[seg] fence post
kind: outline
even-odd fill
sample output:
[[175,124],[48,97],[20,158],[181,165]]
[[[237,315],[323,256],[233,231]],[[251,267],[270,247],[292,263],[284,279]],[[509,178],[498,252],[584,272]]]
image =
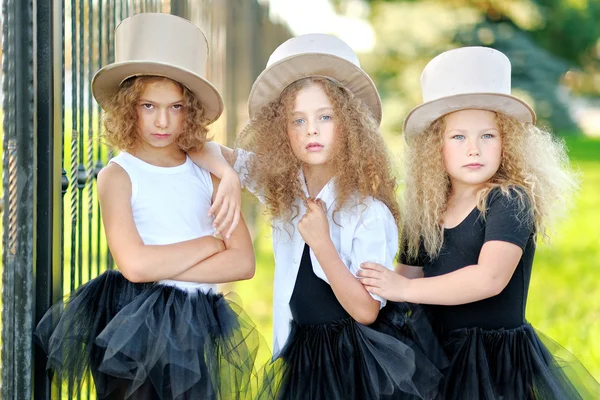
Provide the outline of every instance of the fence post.
[[34,133],[36,128],[34,96],[34,69],[33,0],[3,0],[4,44],[3,70],[4,120],[4,175],[3,179],[5,204],[3,250],[2,371],[2,399],[31,399],[33,383],[32,379],[33,355],[31,334],[33,327],[33,266],[35,262],[35,226],[36,178],[35,174],[36,160],[35,154],[36,140]]

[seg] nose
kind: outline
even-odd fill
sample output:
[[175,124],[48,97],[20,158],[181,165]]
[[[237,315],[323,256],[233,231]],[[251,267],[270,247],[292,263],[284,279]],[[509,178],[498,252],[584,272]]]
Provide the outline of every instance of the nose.
[[157,111],[155,119],[155,126],[159,128],[165,128],[168,126],[169,120],[168,112],[165,108],[161,108]]
[[318,134],[319,132],[318,128],[318,124],[316,122],[309,120],[306,125],[307,131],[307,136],[314,136]]
[[479,156],[480,154],[479,143],[475,140],[469,140],[468,145],[468,156]]

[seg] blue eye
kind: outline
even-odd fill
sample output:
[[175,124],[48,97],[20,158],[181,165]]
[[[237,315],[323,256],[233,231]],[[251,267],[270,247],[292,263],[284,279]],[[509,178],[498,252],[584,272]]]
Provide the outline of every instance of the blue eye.
[[492,134],[486,134],[482,135],[482,138],[485,139],[490,139],[494,137],[494,135]]
[[464,140],[465,138],[465,136],[463,135],[456,135],[452,136],[452,139],[460,140]]
[[332,116],[328,115],[325,115],[321,116],[321,118],[322,120],[327,121],[332,120]]
[[304,121],[304,119],[297,119],[293,121],[293,124],[298,125],[302,124]]

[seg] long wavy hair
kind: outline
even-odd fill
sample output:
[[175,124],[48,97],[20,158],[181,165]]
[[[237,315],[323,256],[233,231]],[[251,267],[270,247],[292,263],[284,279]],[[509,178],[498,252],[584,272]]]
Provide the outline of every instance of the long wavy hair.
[[183,151],[198,150],[202,148],[207,139],[209,121],[204,115],[203,106],[193,93],[183,85],[166,77],[152,76],[142,76],[131,78],[123,82],[115,96],[104,106],[103,122],[104,126],[103,139],[112,147],[122,151],[130,151],[139,143],[137,106],[141,95],[148,84],[165,80],[175,83],[182,91],[185,116],[182,133],[177,139],[177,144]]
[[[502,139],[502,153],[501,164],[497,172],[477,194],[477,207],[485,216],[488,195],[492,189],[499,188],[507,196],[515,193],[519,198],[522,212],[518,216],[523,222],[532,224],[536,233],[546,239],[549,226],[566,211],[579,183],[578,175],[571,169],[564,141],[558,139],[548,131],[529,124],[524,124],[499,112],[496,115],[496,123]],[[431,258],[435,258],[439,253],[443,243],[443,220],[451,187],[450,179],[445,170],[442,154],[443,136],[445,129],[444,116],[431,124],[424,132],[407,137],[406,168],[406,183],[402,205],[403,216],[401,241],[409,260],[416,260],[421,245]],[[523,190],[511,191],[510,188],[519,188]]]
[[238,137],[236,145],[254,152],[256,156],[250,160],[248,179],[264,194],[267,210],[271,217],[289,222],[300,212],[294,202],[298,197],[306,201],[299,178],[299,173],[302,163],[294,154],[287,135],[288,125],[298,92],[307,86],[316,84],[322,87],[332,104],[337,138],[331,163],[336,185],[337,200],[333,216],[348,204],[353,194],[357,192],[362,196],[361,203],[368,195],[383,202],[391,212],[398,225],[400,215],[395,193],[397,186],[390,157],[377,123],[366,104],[342,86],[326,78],[312,77],[302,79],[293,83],[284,90],[279,98],[266,106],[247,124]]

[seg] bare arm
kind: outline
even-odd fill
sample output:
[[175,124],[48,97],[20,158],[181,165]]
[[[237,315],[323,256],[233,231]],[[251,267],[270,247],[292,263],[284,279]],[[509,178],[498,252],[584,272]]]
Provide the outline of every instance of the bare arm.
[[199,262],[224,250],[225,246],[223,242],[215,237],[208,236],[187,241],[168,245],[145,245],[138,232],[134,222],[131,206],[131,182],[128,175],[119,165],[112,163],[100,171],[97,182],[99,199],[102,212],[102,218],[109,247],[114,258],[120,270],[127,279],[133,282],[151,282],[170,278],[174,275],[182,272]]
[[397,263],[395,269],[396,273],[397,273],[409,279],[422,278],[423,276],[423,268],[421,267],[416,266],[412,266],[400,263]]
[[370,292],[391,300],[427,304],[452,305],[464,304],[477,301],[497,295],[504,289],[510,280],[518,264],[523,252],[519,246],[508,242],[500,241],[488,241],[482,247],[477,264],[464,267],[450,273],[435,277],[408,279],[403,276],[387,270],[377,264],[367,263],[363,266],[364,270],[360,272],[360,276],[364,277],[363,283]]
[[198,166],[210,172],[221,180],[221,184],[218,191],[213,199],[213,203],[209,210],[209,215],[216,215],[214,222],[217,234],[224,233],[222,237],[229,238],[235,230],[241,218],[241,187],[240,178],[225,158],[231,161],[232,166],[235,161],[234,153],[231,149],[213,142],[206,142],[201,151],[193,151],[187,154]]
[[329,283],[337,299],[344,308],[357,322],[367,325],[375,321],[378,315],[381,303],[368,293],[360,282],[342,261],[330,237],[328,221],[322,206],[317,202],[309,201],[307,212],[298,223],[298,229],[304,240],[313,251],[326,276]]
[[350,272],[348,268],[341,259],[330,238],[313,250],[320,264],[324,271],[336,297],[345,310],[358,322],[365,325],[373,323],[377,317],[380,309],[380,302],[372,298],[357,278]]
[[477,264],[468,266],[441,276],[411,280],[405,292],[406,301],[427,304],[433,304],[452,305],[469,303],[498,295],[508,284],[518,264],[523,252],[519,246],[511,243],[499,241],[489,241],[483,245]]
[[[224,240],[226,250],[214,255],[195,265],[191,268],[176,276],[173,279],[185,281],[209,283],[222,283],[249,279],[253,277],[255,270],[255,257],[251,238],[245,222],[242,217],[239,224],[229,239]],[[218,181],[212,176],[215,189],[213,196],[217,193]]]
[[234,172],[231,167],[235,162],[235,152],[231,149],[211,141],[205,143],[202,149],[198,151],[192,151],[188,153],[189,156],[195,164],[215,175],[218,179],[224,180],[224,173]]

